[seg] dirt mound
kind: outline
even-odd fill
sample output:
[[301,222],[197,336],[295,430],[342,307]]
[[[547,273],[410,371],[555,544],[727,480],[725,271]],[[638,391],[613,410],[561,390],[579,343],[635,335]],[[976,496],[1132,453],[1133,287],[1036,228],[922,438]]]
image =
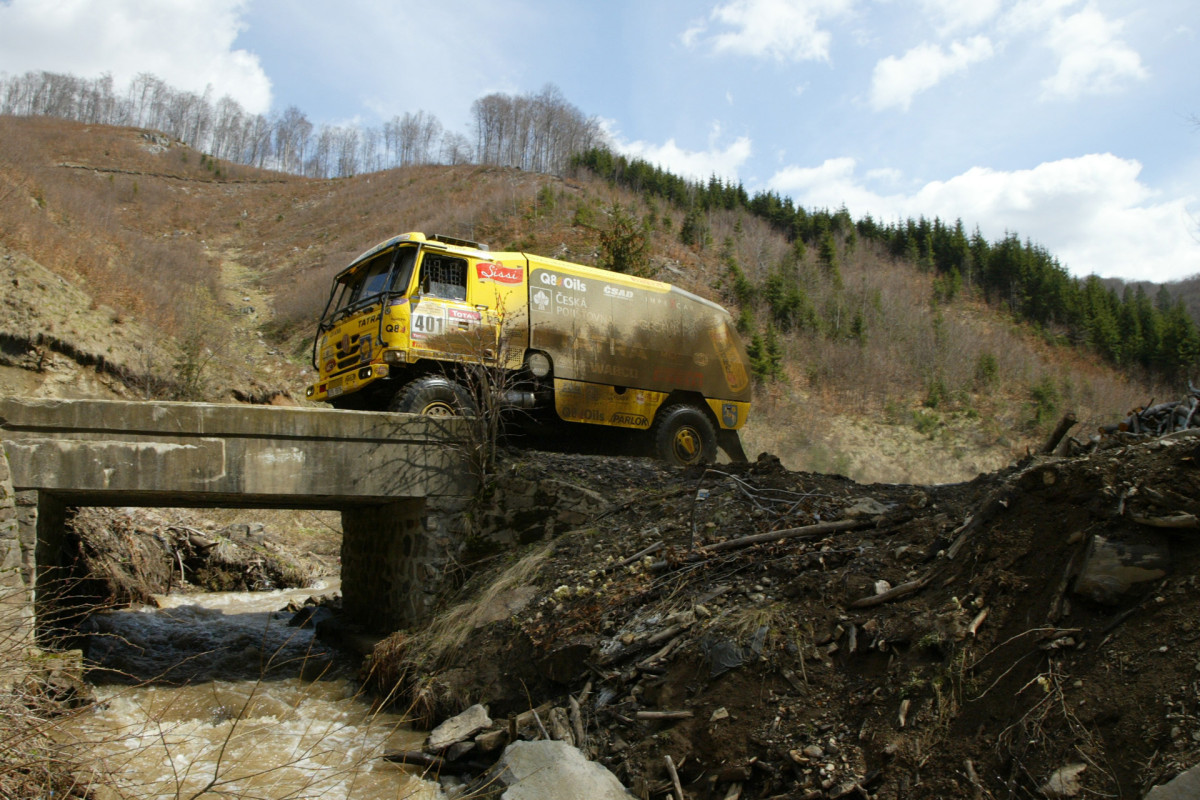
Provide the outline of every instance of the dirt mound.
[[74,576],[65,582],[74,606],[82,598],[91,599],[87,606],[153,602],[153,595],[184,591],[249,591],[304,586],[316,576],[315,566],[268,538],[261,523],[235,523],[222,527],[187,510],[80,508],[68,522],[67,547],[73,551]]
[[[481,701],[497,719],[549,702],[545,712],[579,703],[587,748],[641,797],[671,791],[665,756],[671,756],[688,797],[1002,797],[1087,796],[1134,797],[1200,760],[1195,711],[1200,695],[1196,649],[1196,534],[1199,440],[1179,438],[1114,448],[1085,457],[1033,460],[965,484],[931,487],[859,485],[842,478],[787,471],[769,457],[745,466],[683,472],[641,460],[539,455],[514,466],[512,474],[546,473],[607,497],[610,510],[467,586],[465,599],[477,613],[456,615],[427,632],[381,644],[373,665],[389,691],[397,684],[431,721]],[[482,607],[503,607],[503,615],[478,614]]]

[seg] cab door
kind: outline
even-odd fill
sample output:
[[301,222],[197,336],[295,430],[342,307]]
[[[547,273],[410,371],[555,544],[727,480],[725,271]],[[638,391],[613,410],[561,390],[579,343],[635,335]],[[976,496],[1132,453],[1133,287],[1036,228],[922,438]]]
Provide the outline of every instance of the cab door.
[[411,305],[411,336],[414,353],[419,357],[447,360],[479,360],[485,358],[483,338],[479,335],[483,314],[468,301],[469,261],[466,257],[426,248],[419,263]]

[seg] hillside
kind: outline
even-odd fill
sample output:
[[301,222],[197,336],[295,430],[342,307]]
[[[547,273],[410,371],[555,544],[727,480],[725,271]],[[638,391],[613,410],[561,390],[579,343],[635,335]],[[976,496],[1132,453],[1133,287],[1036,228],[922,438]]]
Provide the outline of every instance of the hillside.
[[0,333],[3,343],[0,391],[43,396],[145,396],[294,403],[306,380],[312,327],[334,272],[371,244],[405,230],[438,232],[588,263],[603,259],[601,235],[628,220],[648,241],[644,271],[726,304],[749,320],[764,300],[744,294],[738,280],[765,287],[777,273],[804,289],[800,313],[822,322],[779,333],[776,377],[763,383],[745,438],[748,452],[773,451],[791,467],[843,473],[862,480],[949,482],[1002,466],[1042,436],[1062,411],[1073,409],[1087,429],[1122,416],[1130,407],[1181,393],[1131,379],[1012,321],[966,293],[934,303],[934,275],[872,243],[841,233],[834,255],[793,246],[759,219],[738,211],[712,210],[698,220],[667,202],[638,196],[581,172],[565,180],[508,168],[420,166],[333,180],[308,179],[220,162],[155,132],[80,124],[45,118],[0,118],[0,237],[7,282]]

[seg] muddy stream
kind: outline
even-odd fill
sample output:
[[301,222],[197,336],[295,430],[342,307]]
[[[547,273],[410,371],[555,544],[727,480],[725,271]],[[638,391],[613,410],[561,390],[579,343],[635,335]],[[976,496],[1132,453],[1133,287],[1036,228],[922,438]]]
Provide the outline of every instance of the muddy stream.
[[279,613],[290,601],[336,590],[336,578],[316,588],[249,593],[217,593],[162,597],[161,607],[114,611],[96,615],[88,659],[99,666],[88,673],[99,702],[96,707],[68,720],[62,735],[85,749],[98,770],[116,778],[120,796],[143,798],[227,797],[433,800],[442,796],[436,784],[417,779],[379,757],[385,752],[419,747],[424,736],[407,729],[403,716],[373,711],[354,681],[356,662],[315,640],[312,628],[289,627],[290,613]]

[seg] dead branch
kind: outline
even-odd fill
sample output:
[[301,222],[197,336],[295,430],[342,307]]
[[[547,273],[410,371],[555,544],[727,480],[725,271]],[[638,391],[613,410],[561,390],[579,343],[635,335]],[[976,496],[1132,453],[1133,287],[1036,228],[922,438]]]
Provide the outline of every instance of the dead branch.
[[668,772],[671,778],[676,800],[684,800],[684,796],[679,777],[676,768],[670,755],[664,755],[664,761]]
[[688,710],[652,711],[637,711],[635,715],[637,720],[650,721],[664,721],[689,719],[693,717],[694,713]]
[[866,608],[878,605],[915,593],[928,584],[932,576],[927,574],[925,577],[899,585],[879,594],[862,598],[851,603],[850,608]]
[[1178,529],[1192,529],[1200,527],[1200,520],[1195,515],[1185,512],[1181,512],[1168,516],[1148,516],[1130,513],[1129,518],[1137,523],[1157,528]]
[[757,544],[795,538],[813,538],[830,533],[862,529],[873,526],[875,522],[871,519],[855,519],[853,520],[842,520],[799,527],[746,536],[704,546],[701,551],[714,552],[721,552],[753,546]]
[[1061,441],[1073,426],[1079,423],[1076,416],[1073,412],[1067,412],[1061,419],[1039,452],[1048,455],[1053,454]]

